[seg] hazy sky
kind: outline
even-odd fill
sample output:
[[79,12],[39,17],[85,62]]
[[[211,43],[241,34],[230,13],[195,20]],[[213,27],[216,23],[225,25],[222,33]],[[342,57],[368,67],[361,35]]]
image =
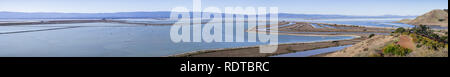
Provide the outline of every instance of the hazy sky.
[[[246,7],[278,7],[280,12],[286,13],[309,14],[331,14],[354,15],[420,15],[434,9],[448,9],[448,0],[203,0],[203,8],[211,6],[222,8],[225,7],[233,7],[237,6]],[[169,11],[173,8],[179,6],[189,7],[188,8],[192,7],[192,0],[0,0],[0,11],[27,12],[55,12],[78,13],[99,13],[122,12],[145,11]]]

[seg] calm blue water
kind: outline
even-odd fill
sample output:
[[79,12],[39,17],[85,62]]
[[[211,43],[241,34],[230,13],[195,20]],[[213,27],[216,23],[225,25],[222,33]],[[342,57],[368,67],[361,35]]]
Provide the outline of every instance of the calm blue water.
[[[62,27],[79,26],[81,27],[66,29],[45,31],[10,34],[0,34],[0,56],[3,57],[153,57],[166,56],[200,50],[224,48],[230,48],[246,46],[256,46],[266,43],[174,43],[170,40],[169,31],[171,27],[169,26],[144,26],[125,24],[99,23],[86,23],[82,24],[36,25],[19,26],[9,27],[0,27],[0,30],[9,30],[8,32],[12,31],[31,30],[58,27]],[[279,43],[309,42],[315,41],[336,40],[350,39],[354,37],[340,36],[332,36],[328,37],[316,36],[297,36],[279,35]],[[255,24],[247,24],[251,26]]]
[[316,24],[310,24],[314,27],[312,28],[324,28]]
[[322,24],[324,27],[336,29],[336,27],[327,25],[324,25]]

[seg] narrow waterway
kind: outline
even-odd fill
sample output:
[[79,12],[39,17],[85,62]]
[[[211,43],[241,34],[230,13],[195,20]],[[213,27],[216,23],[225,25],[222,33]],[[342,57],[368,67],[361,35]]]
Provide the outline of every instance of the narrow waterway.
[[344,46],[332,47],[319,49],[304,51],[293,53],[286,54],[274,56],[271,57],[307,57],[321,54],[333,52],[341,50],[348,47],[350,47],[353,45],[346,45]]

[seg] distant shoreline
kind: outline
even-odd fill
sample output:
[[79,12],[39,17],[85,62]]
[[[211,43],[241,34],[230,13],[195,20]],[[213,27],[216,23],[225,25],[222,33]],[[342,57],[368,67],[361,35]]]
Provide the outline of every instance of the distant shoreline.
[[65,24],[80,23],[88,23],[103,22],[110,22],[106,20],[53,20],[51,21],[43,21],[27,22],[16,22],[4,23],[0,23],[0,26],[10,26],[25,25],[32,25],[47,24]]
[[131,24],[147,26],[169,26],[174,24],[156,24],[140,23],[134,23],[118,20],[109,20],[95,19],[79,20],[71,20],[67,19],[69,20],[57,20],[41,21],[37,21],[29,22],[31,21],[17,22],[5,22],[7,21],[0,23],[0,26],[9,26],[26,25],[33,25],[50,24],[66,24],[83,23],[94,23],[98,22],[109,23],[116,23],[127,24]]

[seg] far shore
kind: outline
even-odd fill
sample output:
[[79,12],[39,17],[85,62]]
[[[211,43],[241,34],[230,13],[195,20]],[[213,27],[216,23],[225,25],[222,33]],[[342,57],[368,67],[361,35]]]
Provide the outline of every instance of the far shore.
[[109,22],[105,20],[53,20],[51,21],[44,21],[28,22],[18,22],[4,23],[0,23],[0,26],[10,26],[25,25],[32,25],[47,24],[65,24],[80,23],[88,23],[103,22]]
[[97,19],[93,19],[91,20],[57,20],[43,21],[27,22],[6,22],[0,23],[0,26],[10,26],[27,25],[34,25],[51,24],[66,24],[83,23],[116,23],[127,24],[131,24],[147,26],[169,26],[174,24],[156,24],[140,23],[134,23],[118,20],[107,20]]

